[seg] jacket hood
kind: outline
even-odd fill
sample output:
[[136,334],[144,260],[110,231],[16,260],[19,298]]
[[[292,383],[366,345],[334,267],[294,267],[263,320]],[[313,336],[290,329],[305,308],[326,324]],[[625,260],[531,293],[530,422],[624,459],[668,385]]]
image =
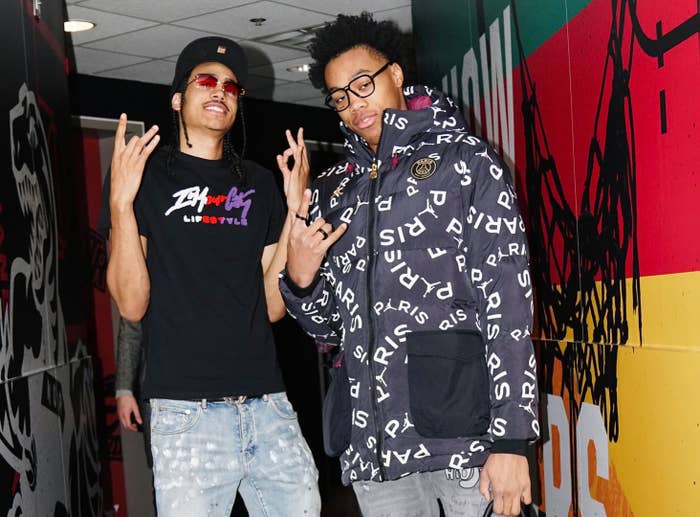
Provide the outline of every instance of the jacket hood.
[[350,130],[344,123],[340,121],[340,128],[345,137],[345,151],[348,161],[362,165],[370,164],[376,159],[382,161],[396,154],[411,154],[417,146],[411,144],[423,139],[426,132],[465,131],[466,123],[456,103],[442,92],[424,85],[405,86],[403,91],[409,110],[386,109],[383,114],[381,135],[377,155],[370,149],[365,139]]

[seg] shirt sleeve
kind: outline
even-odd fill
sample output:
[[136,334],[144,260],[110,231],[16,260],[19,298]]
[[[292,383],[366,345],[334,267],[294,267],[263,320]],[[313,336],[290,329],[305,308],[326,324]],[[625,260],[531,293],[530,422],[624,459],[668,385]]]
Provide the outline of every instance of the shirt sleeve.
[[295,319],[302,329],[318,343],[335,346],[342,345],[344,337],[344,326],[334,292],[334,282],[328,270],[327,261],[322,267],[311,285],[306,288],[300,288],[290,279],[285,269],[280,275],[280,291],[290,316]]
[[[327,257],[311,284],[305,288],[301,288],[295,284],[288,275],[285,268],[280,275],[280,291],[290,316],[295,319],[302,329],[318,343],[330,346],[342,346],[345,333],[345,329],[339,306],[337,302],[334,290],[336,282],[329,263]],[[317,206],[311,205],[309,213],[316,217],[321,217],[320,211]],[[312,199],[319,199],[318,188],[316,185]]]
[[533,300],[529,269],[529,255],[524,227],[509,169],[492,147],[482,143],[476,153],[469,153],[468,168],[471,172],[472,184],[464,189],[466,214],[465,231],[468,251],[467,258],[470,279],[477,295],[479,325],[487,349],[486,360],[490,386],[491,416],[490,433],[494,440],[494,452],[520,452],[524,442],[534,440],[539,434],[536,364],[531,337]]
[[116,348],[116,358],[117,364],[116,370],[115,389],[118,391],[131,391],[132,393],[138,391],[138,380],[142,349],[142,326],[140,322],[132,322],[120,317]]

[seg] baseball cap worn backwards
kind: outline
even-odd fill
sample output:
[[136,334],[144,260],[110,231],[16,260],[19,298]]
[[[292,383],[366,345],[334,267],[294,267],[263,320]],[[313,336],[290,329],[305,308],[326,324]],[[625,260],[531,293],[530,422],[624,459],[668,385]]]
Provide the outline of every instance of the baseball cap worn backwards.
[[198,39],[191,42],[183,49],[178,58],[174,76],[171,86],[171,95],[177,91],[184,80],[188,77],[191,70],[200,64],[207,62],[218,62],[228,67],[235,75],[239,84],[244,86],[247,80],[248,66],[246,57],[241,47],[233,41],[226,38],[213,36]]

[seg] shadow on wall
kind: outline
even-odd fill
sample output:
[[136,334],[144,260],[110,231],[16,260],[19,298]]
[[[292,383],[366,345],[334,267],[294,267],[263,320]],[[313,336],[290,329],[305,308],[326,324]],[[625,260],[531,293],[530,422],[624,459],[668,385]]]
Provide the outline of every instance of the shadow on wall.
[[247,45],[241,44],[248,58],[249,70],[249,75],[247,83],[243,85],[247,91],[247,95],[262,99],[272,99],[275,87],[275,72],[272,63],[266,54],[254,47]]

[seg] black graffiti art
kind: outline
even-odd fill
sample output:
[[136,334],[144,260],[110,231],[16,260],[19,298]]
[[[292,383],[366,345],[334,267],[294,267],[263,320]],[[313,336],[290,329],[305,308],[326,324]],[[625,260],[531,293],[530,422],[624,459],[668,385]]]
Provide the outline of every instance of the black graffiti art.
[[[39,106],[47,104],[23,82],[16,91],[16,101],[7,114],[10,128],[9,153],[11,170],[5,183],[13,188],[1,190],[3,235],[1,254],[8,275],[2,286],[3,295],[0,301],[0,465],[3,475],[11,475],[10,489],[0,495],[0,512],[10,515],[53,515],[94,516],[102,513],[102,495],[99,483],[99,464],[91,364],[82,341],[68,342],[60,289],[61,255],[57,205],[54,184],[57,167],[52,139],[57,137],[51,110],[43,111]],[[53,130],[46,132],[44,116]],[[10,227],[13,234],[4,234]]]
[[[635,59],[654,57],[663,65],[663,54],[699,32],[700,14],[696,14],[666,33],[662,33],[659,21],[655,37],[646,36],[638,20],[635,0],[611,0],[612,17],[603,74],[586,164],[586,174],[577,215],[564,195],[555,153],[548,145],[545,125],[540,112],[535,80],[529,70],[518,26],[516,1],[512,0],[513,22],[521,65],[521,83],[526,155],[524,170],[528,209],[528,227],[536,299],[535,312],[541,339],[538,364],[541,374],[541,391],[558,394],[569,401],[569,421],[576,422],[582,400],[589,399],[599,407],[611,442],[619,439],[621,426],[617,398],[617,347],[598,344],[627,344],[629,337],[629,325],[636,325],[642,340],[642,303],[637,225],[636,168],[633,100],[629,86]],[[575,425],[570,426],[571,451],[576,449]],[[578,486],[575,459],[571,467],[572,486]],[[573,491],[573,515],[579,512],[578,493]],[[661,102],[661,132],[665,131],[665,104]],[[554,372],[561,368],[561,386],[554,386]],[[630,260],[632,275],[627,286],[626,267]],[[627,309],[630,296],[634,315],[629,315]]]

